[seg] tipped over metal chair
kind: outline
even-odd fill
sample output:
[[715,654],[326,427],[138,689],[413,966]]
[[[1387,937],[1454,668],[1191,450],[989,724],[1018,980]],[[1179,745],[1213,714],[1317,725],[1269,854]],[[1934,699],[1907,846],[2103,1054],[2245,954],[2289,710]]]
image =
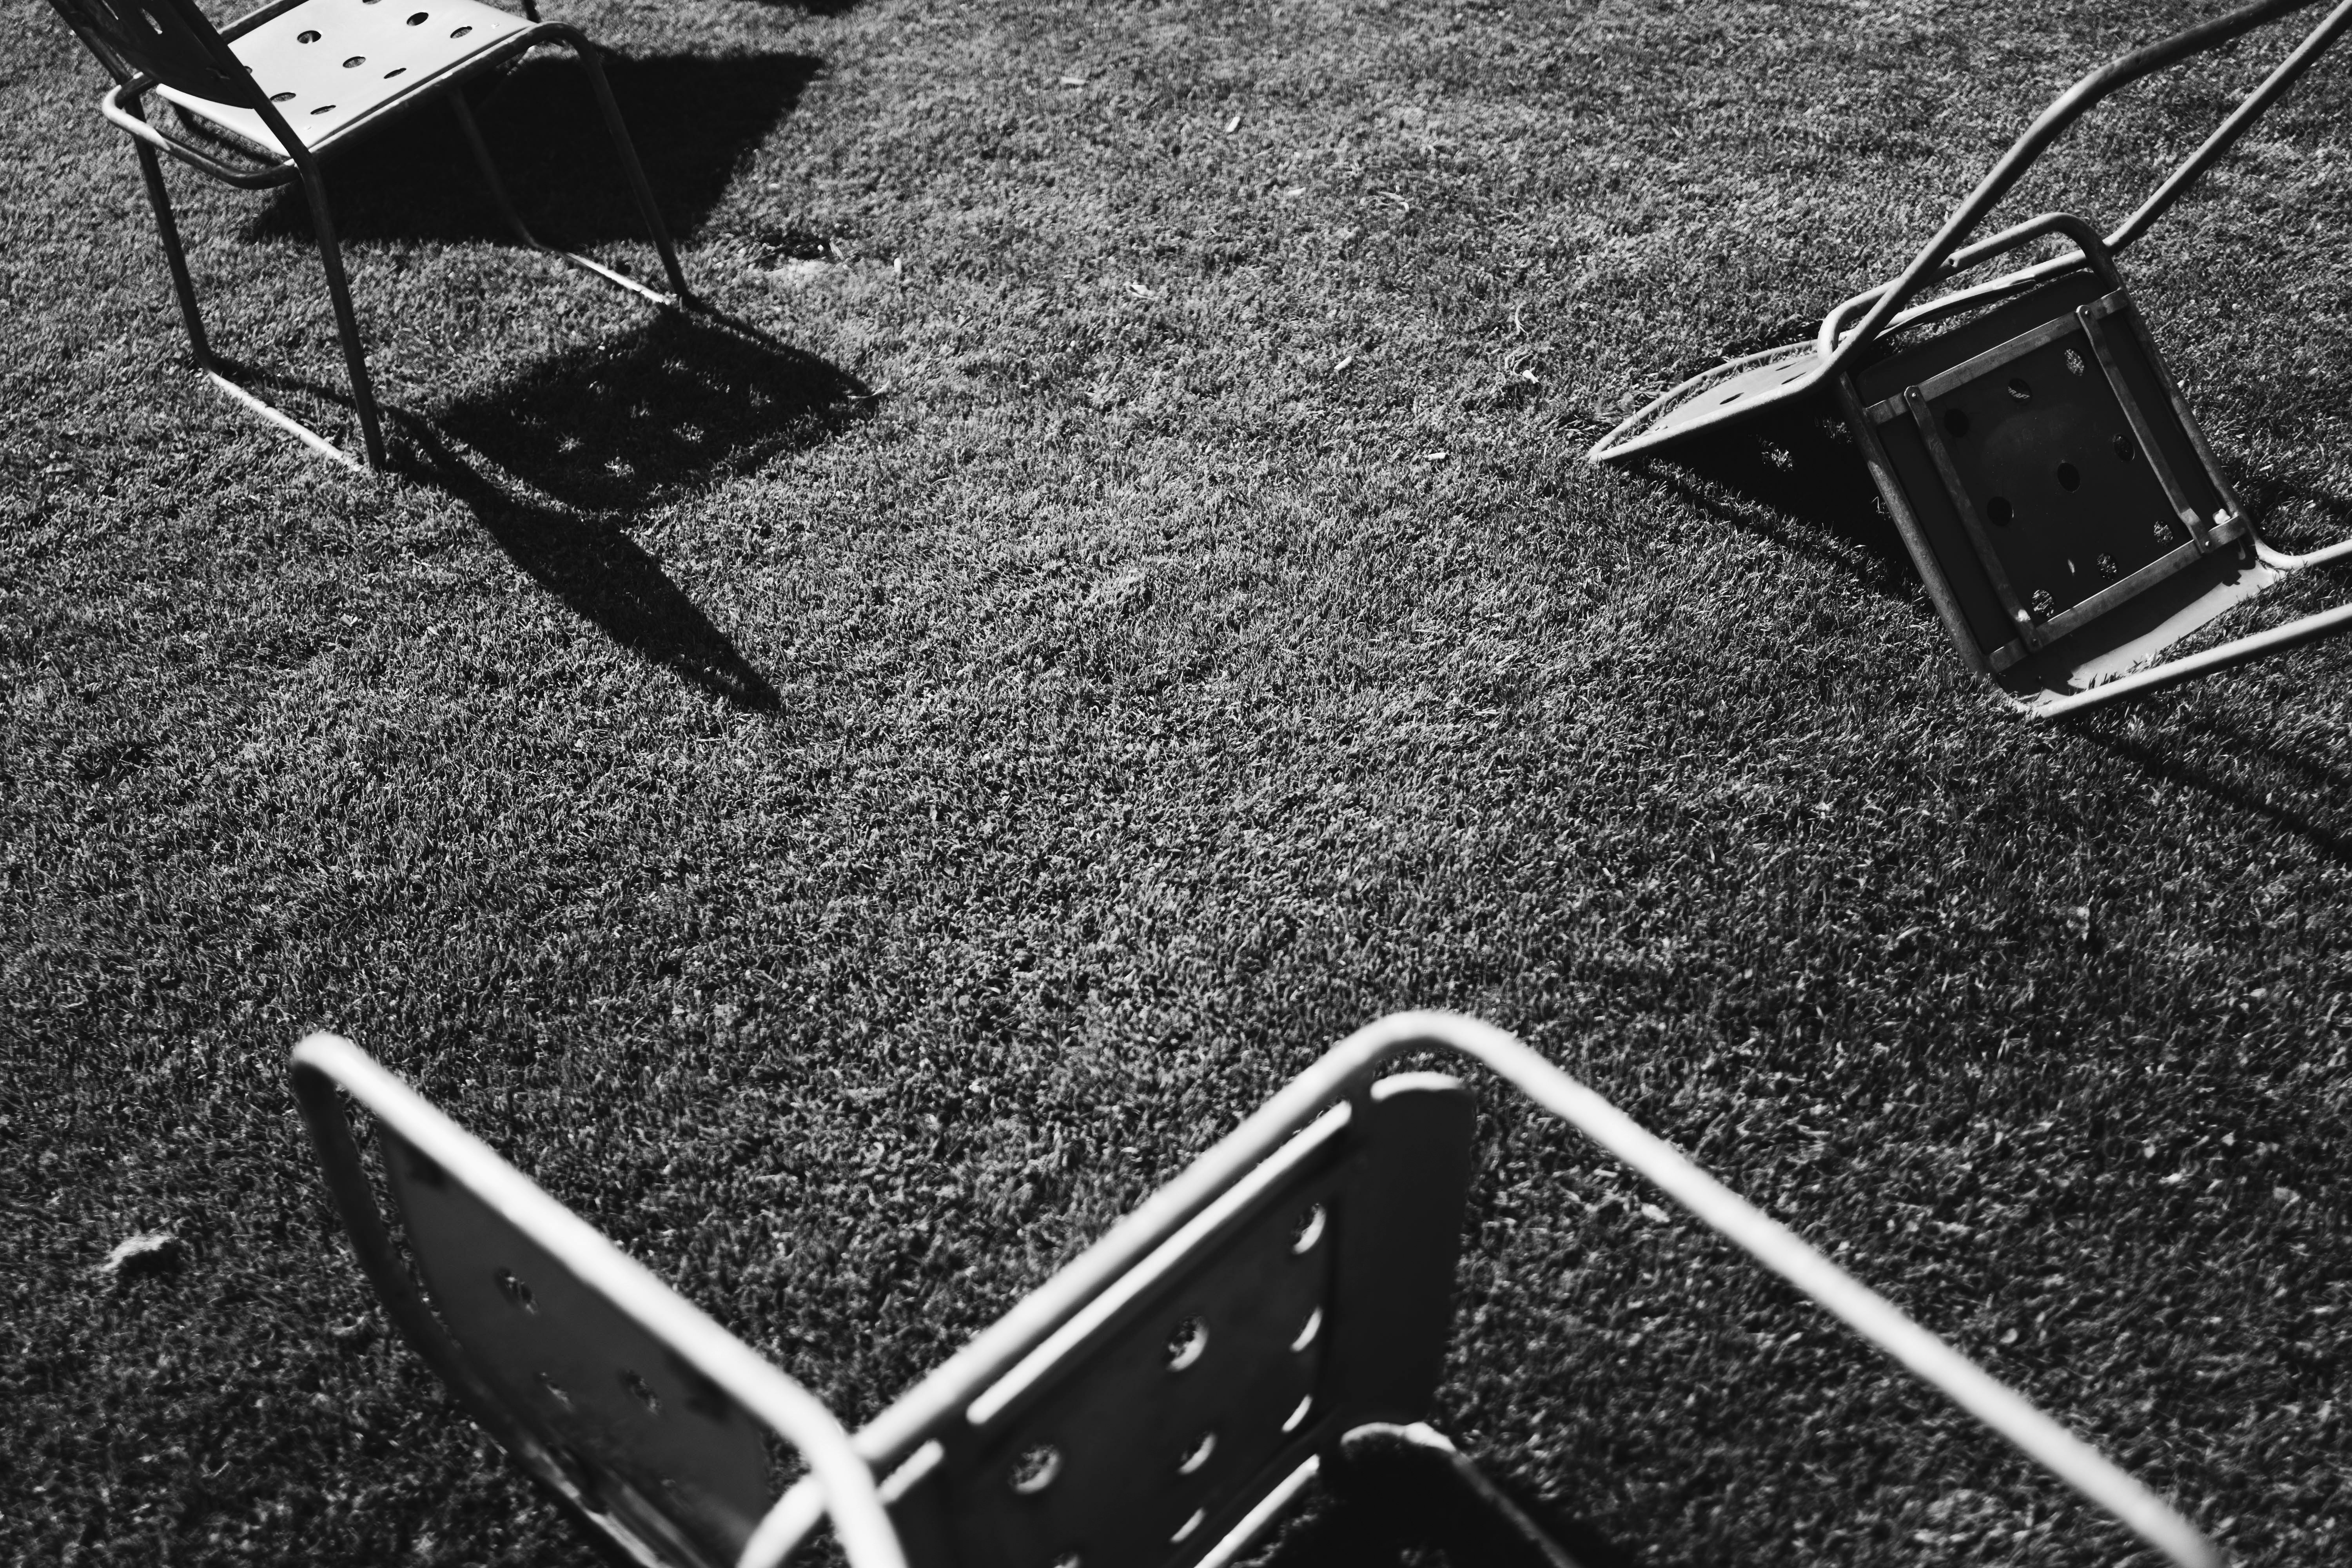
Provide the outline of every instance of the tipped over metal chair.
[[[683,273],[594,48],[578,29],[509,14],[475,0],[277,0],[217,30],[192,0],[50,0],[117,83],[101,100],[102,113],[132,138],[197,364],[223,392],[328,457],[351,461],[337,445],[232,378],[210,347],[157,155],[162,152],[227,184],[253,190],[299,183],[310,210],[370,467],[387,461],[382,426],[320,169],[320,160],[394,118],[436,99],[450,105],[503,219],[525,245],[551,252],[660,304],[675,304],[688,295]],[[588,79],[640,216],[665,268],[672,291],[660,293],[588,258],[541,245],[513,207],[464,95],[465,84],[542,44],[562,44],[579,60]],[[173,128],[149,118],[150,104],[159,99],[174,111]]]
[[[1906,545],[1962,658],[2031,716],[2045,719],[2169,685],[2352,627],[2352,603],[2150,667],[2167,648],[2293,572],[2352,558],[2352,541],[2298,555],[2267,542],[2217,459],[2117,270],[2116,260],[2352,23],[2352,0],[2340,2],[2126,220],[2105,237],[2074,215],[2046,213],[1962,248],[1962,243],[2063,131],[2100,100],[2142,77],[2217,47],[2316,0],[2262,0],[2120,58],[2079,80],[2038,117],[1895,279],[1844,300],[1826,316],[1815,340],[1734,359],[1674,387],[1626,419],[1591,450],[1596,464],[1665,450],[1831,387]],[[2070,244],[2062,255],[1916,305],[1927,287],[2047,236]]]
[[[1676,1152],[1510,1036],[1461,1016],[1422,1012],[1391,1016],[1340,1043],[1095,1244],[848,1439],[849,1458],[794,1384],[677,1296],[347,1041],[315,1034],[295,1048],[294,1088],[362,1268],[409,1341],[488,1432],[577,1517],[636,1563],[682,1568],[776,1568],[830,1511],[855,1568],[1199,1568],[1230,1562],[1325,1465],[1360,1482],[1408,1454],[1441,1486],[1486,1508],[1482,1563],[1572,1568],[1576,1561],[1426,1426],[1445,1352],[1476,1111],[1470,1093],[1450,1076],[1380,1070],[1407,1053],[1454,1053],[1482,1065],[1642,1174],[1695,1215],[2117,1519],[2179,1568],[2217,1568],[2214,1549],[2176,1512],[2074,1436]],[[403,1249],[387,1226],[345,1110],[345,1098],[373,1119]],[[800,1447],[811,1474],[770,1500],[759,1425]]]

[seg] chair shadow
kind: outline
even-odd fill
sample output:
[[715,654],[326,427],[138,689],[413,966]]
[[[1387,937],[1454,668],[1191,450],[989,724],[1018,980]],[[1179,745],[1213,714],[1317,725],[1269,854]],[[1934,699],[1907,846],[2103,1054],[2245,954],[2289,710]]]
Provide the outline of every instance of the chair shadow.
[[436,410],[432,425],[557,505],[590,513],[632,513],[761,467],[778,456],[818,447],[871,412],[876,397],[856,376],[706,306],[661,310],[616,342],[577,347],[540,362],[502,384]]
[[2233,724],[2214,726],[2210,737],[2248,773],[2266,773],[2280,783],[2280,791],[2224,776],[2217,770],[2184,760],[2177,753],[2142,743],[2123,733],[2118,715],[2096,710],[2078,717],[2070,726],[2079,737],[2137,766],[2149,775],[2199,792],[2301,838],[2318,853],[2339,866],[2352,866],[2352,813],[2332,824],[2279,801],[2280,794],[2292,790],[2336,801],[2352,800],[2352,771],[2282,748],[2276,738]]
[[1667,454],[1641,458],[1626,465],[1626,471],[1657,483],[1707,517],[1845,572],[1886,597],[1908,600],[1917,597],[1919,579],[1843,421],[1823,397],[1775,409],[1742,423],[1702,435]]
[[780,695],[769,681],[637,543],[612,521],[533,505],[510,496],[447,447],[431,426],[406,415],[394,413],[409,476],[431,484],[462,503],[514,564],[548,594],[617,643],[744,711],[770,713],[781,708]]
[[[605,70],[659,208],[676,237],[690,237],[709,219],[740,166],[794,108],[823,61],[797,53],[630,57],[605,53]],[[561,50],[534,53],[467,89],[486,141],[525,221],[549,244],[575,247],[646,237],[583,71]],[[345,241],[513,242],[446,106],[428,103],[338,153],[325,170],[338,232]],[[310,239],[311,220],[298,185],[278,190],[248,224],[247,239]]]
[[[856,377],[708,306],[662,310],[617,344],[574,350],[530,366],[507,384],[467,397],[428,416],[384,405],[395,472],[440,490],[466,508],[514,563],[551,595],[618,643],[742,710],[770,713],[781,705],[775,689],[624,529],[642,509],[700,490],[788,452],[812,448],[868,414],[876,399]],[[222,358],[225,372],[278,402],[331,406],[353,418],[347,391]]]
[[616,641],[748,711],[775,711],[777,691],[622,528],[628,517],[827,440],[870,412],[875,397],[856,377],[706,305],[660,311],[619,342],[576,349],[536,363],[508,383],[439,409],[429,420],[399,415],[403,468],[467,506],[514,563],[559,600]]

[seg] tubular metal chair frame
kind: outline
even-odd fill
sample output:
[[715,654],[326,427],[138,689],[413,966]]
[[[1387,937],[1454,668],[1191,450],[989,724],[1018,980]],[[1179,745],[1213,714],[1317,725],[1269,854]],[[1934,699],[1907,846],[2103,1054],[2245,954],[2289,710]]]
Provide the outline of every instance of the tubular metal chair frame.
[[[1747,420],[1833,386],[1902,535],[1964,658],[1981,669],[1985,664],[1953,600],[1952,589],[1899,489],[1853,391],[1856,375],[1894,332],[1997,303],[2077,268],[2095,271],[2121,291],[2113,259],[2143,236],[2352,23],[2352,0],[2341,0],[2104,241],[2077,217],[2045,213],[1963,247],[1962,243],[2065,130],[2097,103],[2143,77],[2216,48],[2318,0],[2258,0],[2127,54],[2087,74],[2054,100],[1998,161],[1897,277],[1843,301],[1825,316],[1815,339],[1729,361],[1673,387],[1618,425],[1588,455],[1593,464],[1621,461]],[[2101,680],[2088,689],[2033,701],[2008,696],[2011,707],[2032,718],[2047,719],[2167,687],[2352,627],[2350,603],[2181,658]],[[2200,550],[2244,537],[2262,566],[2280,575],[2352,558],[2352,540],[2299,554],[2268,543],[2211,456],[2175,385],[2167,388],[2224,503],[2212,530],[2194,529]],[[1927,289],[2054,230],[2074,243],[2060,255],[1922,303],[1914,303]],[[2026,643],[2036,649],[2048,639],[2028,632]],[[2148,344],[2158,375],[2170,382]]]
[[[1043,1362],[1087,1343],[1087,1326],[1170,1254],[1235,1213],[1234,1198],[1336,1121],[1366,1125],[1387,1090],[1453,1084],[1430,1073],[1375,1081],[1381,1067],[1411,1053],[1451,1052],[1478,1062],[1644,1177],[1697,1218],[2124,1525],[2179,1568],[2220,1568],[2216,1549],[2175,1510],[2070,1432],[1595,1093],[1504,1032],[1460,1016],[1426,1012],[1394,1015],[1360,1031],[1329,1051],[1091,1247],[847,1440],[848,1462],[793,1384],[672,1293],[345,1040],[314,1034],[295,1049],[294,1088],[361,1262],[395,1321],[475,1415],[542,1484],[644,1563],[665,1561],[599,1519],[447,1336],[394,1251],[341,1106],[339,1089],[471,1187],[583,1278],[604,1283],[644,1325],[668,1328],[684,1354],[808,1454],[812,1472],[780,1497],[743,1543],[735,1568],[779,1568],[829,1511],[856,1568],[903,1568],[888,1524],[876,1531],[872,1501],[896,1506],[941,1468],[941,1449],[1014,1400]],[[1222,1568],[1250,1543],[1324,1462],[1347,1460],[1350,1444],[1385,1433],[1451,1458],[1489,1503],[1515,1511],[1425,1426],[1356,1427],[1275,1481],[1212,1547],[1180,1560],[1188,1568]],[[1571,1562],[1519,1515],[1510,1521],[1538,1561]]]
[[[130,138],[140,165],[195,361],[213,384],[253,413],[333,460],[358,467],[335,443],[234,379],[210,345],[158,155],[163,153],[230,186],[251,190],[299,184],[310,216],[362,435],[367,467],[382,469],[388,461],[383,431],[321,171],[321,160],[354,138],[445,95],[500,216],[524,246],[553,255],[661,306],[675,306],[691,299],[678,259],[594,47],[578,28],[539,20],[534,0],[526,0],[527,25],[398,92],[307,144],[230,47],[234,41],[311,0],[273,0],[222,28],[215,28],[191,0],[50,0],[53,6],[116,80],[100,100],[101,113]],[[672,290],[665,294],[583,255],[544,245],[529,230],[505,188],[465,95],[466,84],[544,45],[561,45],[579,62],[588,79],[642,222],[658,254]],[[179,104],[176,134],[149,118],[147,97],[164,87],[257,115],[279,149],[275,157]],[[132,37],[119,14],[128,8],[159,38]],[[169,40],[163,26],[174,26],[182,37]]]

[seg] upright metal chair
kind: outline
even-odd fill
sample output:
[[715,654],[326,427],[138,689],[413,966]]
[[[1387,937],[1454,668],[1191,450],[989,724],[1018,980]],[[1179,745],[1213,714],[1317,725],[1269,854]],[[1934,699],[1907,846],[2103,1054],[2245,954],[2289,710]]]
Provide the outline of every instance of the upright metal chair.
[[[464,84],[543,43],[567,47],[585,70],[643,221],[658,253],[673,291],[665,295],[581,255],[551,252],[662,305],[677,303],[688,292],[678,261],[595,51],[578,29],[511,14],[472,0],[275,0],[219,31],[192,0],[50,0],[117,82],[100,101],[103,114],[133,139],[197,364],[222,391],[326,456],[350,461],[333,443],[231,378],[209,345],[157,155],[161,151],[230,185],[254,190],[299,182],[311,215],[370,466],[383,468],[386,458],[383,432],[320,171],[321,158],[435,97],[449,103],[502,216],[524,244],[544,250],[512,206],[463,93]],[[170,131],[147,115],[150,95],[173,106],[179,125]]]
[[[916,1568],[1198,1568],[1230,1562],[1324,1464],[1349,1474],[1382,1445],[1431,1458],[1436,1473],[1491,1507],[1518,1562],[1565,1568],[1575,1563],[1425,1425],[1444,1362],[1475,1110],[1467,1090],[1439,1073],[1378,1074],[1403,1053],[1448,1050],[1478,1061],[1640,1173],[1697,1216],[2116,1518],[2181,1568],[2218,1568],[2212,1546],[2173,1510],[2055,1423],[1600,1098],[1507,1035],[1460,1016],[1424,1013],[1389,1017],[1339,1044],[1092,1247],[856,1434],[848,1463],[796,1388],[343,1039],[315,1034],[295,1048],[294,1088],[361,1262],[396,1323],[488,1431],[574,1514],[639,1563],[682,1568],[776,1568],[830,1510],[856,1568],[891,1568],[865,1490],[872,1475],[906,1561]],[[376,1121],[383,1176],[423,1292],[394,1248],[346,1115],[344,1093]],[[753,1417],[769,1423],[811,1458],[811,1474],[770,1505]]]
[[[1591,450],[1595,464],[1660,451],[1832,386],[1887,508],[1962,658],[2032,717],[2048,718],[2181,681],[2352,626],[2352,603],[2147,668],[2164,649],[2291,572],[2352,557],[2352,541],[2302,555],[2272,547],[2221,468],[2125,286],[2115,262],[2352,23],[2352,0],[2343,0],[2122,225],[2105,237],[2072,214],[2046,213],[1963,248],[1959,246],[2063,130],[2102,99],[2146,75],[2216,47],[2315,0],[2262,0],[2118,58],[2074,83],[2027,129],[1896,279],[1839,304],[1812,341],[1735,359],[1677,385],[1629,417]],[[2049,235],[2073,244],[2058,257],[1914,306],[1927,287]],[[1969,318],[1930,335],[1923,329],[1964,315]]]

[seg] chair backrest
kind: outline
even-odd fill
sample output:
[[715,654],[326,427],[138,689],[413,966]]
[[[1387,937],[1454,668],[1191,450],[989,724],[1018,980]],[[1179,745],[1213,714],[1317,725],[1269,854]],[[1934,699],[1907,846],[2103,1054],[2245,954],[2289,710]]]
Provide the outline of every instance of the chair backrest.
[[1170,1237],[1091,1299],[1028,1355],[942,1419],[887,1494],[911,1563],[930,1568],[1189,1568],[1244,1538],[1345,1432],[1370,1422],[1411,1423],[1427,1415],[1443,1370],[1475,1118],[1472,1096],[1451,1078],[1403,1073],[1335,1108],[1238,1178]]
[[[907,1561],[926,1568],[1190,1568],[1250,1532],[1347,1431],[1371,1422],[1412,1423],[1428,1414],[1444,1360],[1475,1111],[1468,1091],[1439,1074],[1408,1073],[1361,1085],[1296,1133],[1221,1163],[1213,1152],[1170,1189],[1185,1205],[1163,1224],[1139,1211],[1150,1241],[1111,1273],[1073,1265],[1001,1323],[1024,1352],[978,1380],[940,1369],[957,1391],[898,1448],[914,1455],[882,1492]],[[411,1342],[528,1471],[640,1563],[723,1568],[741,1557],[772,1497],[766,1457],[746,1383],[786,1379],[646,1275],[667,1321],[612,1290],[610,1246],[344,1040],[313,1036],[296,1051],[297,1089],[361,1260]],[[335,1093],[340,1088],[377,1118],[383,1176],[425,1297],[396,1259]],[[737,1359],[719,1376],[709,1349],[720,1340]],[[1049,1331],[1021,1338],[1024,1312]]]
[[[840,1426],[816,1401],[345,1041],[315,1035],[297,1048],[296,1091],[362,1264],[400,1328],[488,1431],[541,1483],[635,1562],[669,1568],[730,1568],[772,1502],[768,1434],[791,1441],[827,1481],[828,1501],[850,1556],[872,1568],[904,1568],[867,1469]],[[424,1294],[420,1297],[392,1243],[336,1091],[346,1092],[376,1120],[383,1180]]]
[[51,4],[119,82],[142,73],[180,91],[211,100],[250,108],[259,91],[215,27],[192,0],[50,0]]

